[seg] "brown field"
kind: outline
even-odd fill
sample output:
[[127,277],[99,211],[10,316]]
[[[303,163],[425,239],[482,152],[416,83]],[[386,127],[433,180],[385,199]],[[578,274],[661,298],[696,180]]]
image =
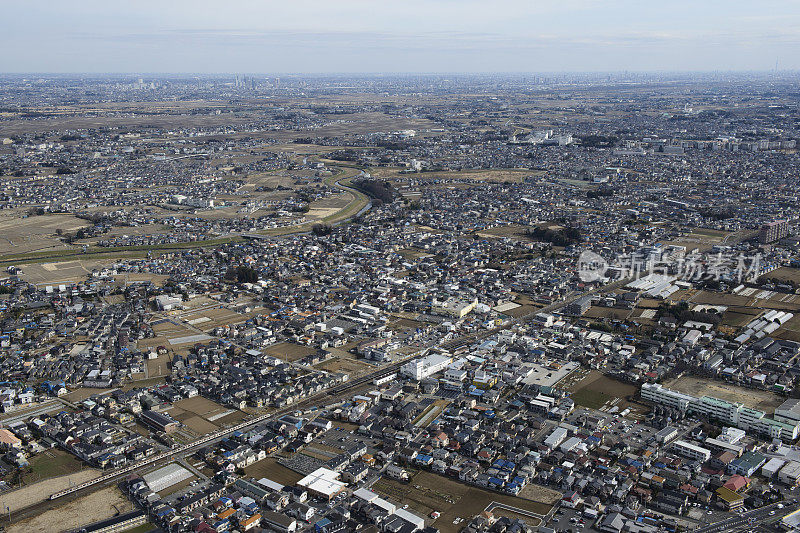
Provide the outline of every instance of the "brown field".
[[246,476],[258,479],[265,477],[273,481],[286,485],[294,485],[304,476],[278,463],[276,459],[272,457],[267,458],[257,462],[245,468],[245,472]]
[[337,356],[314,366],[316,368],[330,372],[344,372],[350,374],[351,378],[375,368],[367,363],[355,360],[352,356],[345,358]]
[[590,370],[584,378],[573,383],[569,388],[572,398],[577,405],[594,409],[598,409],[615,399],[620,399],[616,404],[620,409],[629,408],[633,411],[640,412],[646,411],[642,406],[628,402],[625,398],[636,395],[638,388],[634,385],[622,382],[606,376],[595,370]]
[[56,232],[60,228],[65,234],[76,231],[80,228],[90,226],[89,222],[70,215],[43,215],[24,218],[18,216],[14,217],[4,216],[0,219],[0,254],[10,254],[43,251],[80,249],[79,247],[67,245],[61,241]]
[[776,331],[773,337],[784,340],[788,340],[800,342],[800,314],[796,313],[794,317],[788,321],[780,328]]
[[722,318],[721,325],[726,325],[738,328],[744,326],[751,321],[757,316],[761,314],[761,310],[737,307],[728,309],[723,313]]
[[521,241],[530,241],[534,240],[527,234],[528,227],[517,224],[511,224],[488,229],[477,233],[478,236],[484,238],[492,238],[503,237],[510,238]]
[[672,241],[664,241],[663,244],[671,244],[686,247],[688,252],[696,248],[702,251],[711,249],[713,245],[723,243],[727,237],[733,233],[703,228],[695,228],[689,233]]
[[126,512],[133,509],[133,504],[115,487],[109,487],[72,501],[29,519],[13,524],[5,530],[10,533],[50,533],[56,531],[70,530],[114,516],[117,512]]
[[664,386],[688,394],[699,396],[707,395],[729,401],[741,403],[749,407],[770,412],[776,407],[781,404],[784,398],[767,391],[736,386],[728,383],[689,376],[684,376],[663,384]]
[[63,450],[57,449],[50,449],[30,458],[30,462],[31,472],[23,478],[24,483],[29,484],[55,477],[71,474],[85,469],[89,469],[88,466],[75,456]]
[[406,261],[415,260],[432,256],[433,255],[421,249],[413,248],[407,248],[397,251]]
[[239,323],[247,320],[248,316],[236,312],[226,308],[221,308],[216,303],[217,307],[203,309],[185,314],[181,314],[180,318],[194,327],[203,331],[211,331],[217,327]]
[[282,360],[292,362],[300,359],[306,356],[316,353],[316,348],[287,342],[281,342],[264,349],[264,353]]
[[468,520],[483,510],[491,503],[495,501],[543,515],[549,511],[551,504],[498,493],[460,483],[454,480],[425,471],[420,471],[406,484],[391,479],[383,478],[374,485],[373,489],[395,501],[409,505],[410,509],[430,520],[429,516],[434,511],[440,512],[441,516],[432,524],[444,533],[457,533],[465,524],[452,524],[457,516]]
[[763,276],[763,278],[777,279],[784,281],[791,281],[796,283],[800,283],[800,269],[796,268],[786,267],[781,267]]
[[38,503],[45,500],[52,494],[70,487],[73,484],[78,484],[95,478],[100,475],[100,471],[93,469],[84,469],[70,474],[52,478],[41,481],[28,485],[16,490],[0,495],[0,503],[4,506],[8,506],[12,512],[19,509]]
[[100,269],[113,263],[114,259],[71,259],[63,261],[47,260],[50,262],[34,263],[25,264],[22,268],[22,279],[31,283],[42,285],[84,281],[93,269]]
[[584,315],[586,318],[607,318],[617,320],[626,320],[633,310],[628,309],[597,306],[592,306]]
[[[196,433],[203,435],[214,431],[220,427],[229,424],[233,421],[240,421],[246,415],[240,411],[219,404],[201,396],[190,397],[174,403],[168,413]],[[229,411],[234,412],[213,420],[208,419]]]

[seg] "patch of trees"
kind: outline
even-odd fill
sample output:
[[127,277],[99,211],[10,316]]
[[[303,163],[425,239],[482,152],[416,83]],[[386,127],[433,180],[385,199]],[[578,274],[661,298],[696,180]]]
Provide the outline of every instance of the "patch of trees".
[[389,182],[381,180],[366,179],[363,179],[352,182],[354,187],[372,198],[377,199],[385,203],[391,203],[394,199],[396,192],[393,186]]
[[399,151],[407,150],[409,148],[410,144],[406,142],[395,141],[391,140],[379,140],[375,143],[377,147],[383,148],[388,150]]
[[688,302],[680,302],[673,305],[662,303],[659,307],[656,313],[657,318],[668,317],[673,317],[679,324],[688,321],[693,321],[710,323],[716,326],[721,321],[721,317],[716,310],[700,311],[690,311]]
[[245,265],[236,266],[238,267],[228,269],[224,277],[228,281],[242,283],[254,283],[258,281],[258,272],[252,268]]
[[536,240],[550,243],[556,246],[567,246],[581,241],[581,234],[579,229],[569,227],[557,229],[547,228],[536,226],[528,230],[528,235]]
[[351,149],[347,149],[343,150],[338,150],[330,153],[327,157],[332,160],[338,161],[355,162],[359,161],[359,152]]
[[591,190],[587,191],[586,196],[591,199],[603,197],[609,197],[615,195],[615,190],[611,188],[606,187],[602,187],[595,190]]
[[331,234],[334,228],[328,224],[320,223],[312,225],[312,233],[317,236],[326,236]]
[[592,322],[590,325],[590,329],[592,329],[605,332],[610,333],[613,331],[612,327],[605,323],[601,322]]
[[700,213],[703,217],[710,218],[716,220],[723,220],[728,219],[733,217],[734,215],[732,208],[728,207],[710,207],[712,208],[701,209]]
[[609,136],[599,135],[587,135],[578,138],[582,146],[599,148],[604,147],[614,147],[619,138],[613,135]]
[[295,139],[291,142],[298,144],[314,144],[313,138],[309,137],[302,137],[300,138]]

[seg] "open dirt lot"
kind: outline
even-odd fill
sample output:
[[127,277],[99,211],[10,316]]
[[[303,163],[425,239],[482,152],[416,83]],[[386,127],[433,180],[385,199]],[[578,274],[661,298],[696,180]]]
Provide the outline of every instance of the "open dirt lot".
[[49,479],[35,483],[13,491],[0,495],[0,506],[8,506],[12,512],[15,510],[26,507],[45,500],[52,494],[69,487],[71,483],[76,484],[91,480],[100,475],[99,471],[92,469],[87,469],[67,475]]
[[78,472],[88,467],[79,459],[73,455],[63,450],[57,449],[50,449],[30,458],[31,473],[26,475],[23,480],[27,483],[32,483],[53,478],[57,476],[69,475]]
[[281,342],[264,349],[264,353],[282,360],[292,362],[300,359],[306,356],[316,353],[316,348],[296,344],[287,342]]
[[795,283],[800,283],[800,269],[796,268],[786,267],[781,267],[777,269],[770,272],[762,277],[766,278],[775,279],[783,281],[791,281]]
[[174,403],[172,408],[169,410],[169,414],[196,433],[203,435],[217,429],[221,425],[237,417],[233,416],[238,414],[240,420],[244,415],[244,413],[221,405],[206,398],[199,396],[184,399]]
[[100,269],[113,263],[115,259],[77,259],[71,258],[64,261],[53,261],[38,263],[25,264],[22,268],[22,273],[21,278],[28,282],[36,284],[55,284],[60,283],[84,281],[93,269]]
[[257,479],[265,477],[273,481],[286,485],[294,485],[304,476],[278,463],[276,459],[272,457],[268,457],[245,468],[245,472],[248,477],[253,477]]
[[633,411],[641,412],[645,410],[641,405],[631,403],[625,400],[628,396],[635,396],[638,390],[636,386],[610,378],[597,371],[592,370],[582,379],[570,385],[571,397],[577,405],[594,409],[599,409],[605,405],[616,400],[615,405],[622,409],[629,408]]
[[783,398],[768,391],[740,387],[727,383],[689,376],[683,376],[667,383],[663,386],[688,394],[699,396],[707,395],[729,401],[741,403],[749,407],[769,412],[782,403]]
[[689,233],[672,241],[666,241],[662,244],[671,244],[681,246],[685,246],[688,252],[696,248],[702,251],[709,250],[716,244],[723,243],[730,232],[701,228],[696,228]]
[[12,525],[5,530],[10,533],[49,533],[70,530],[114,516],[118,512],[126,512],[133,509],[133,504],[115,487],[110,487],[88,495],[32,518]]
[[70,215],[45,215],[23,218],[4,217],[0,218],[0,254],[11,254],[60,249],[66,250],[79,248],[64,244],[56,233],[60,228],[64,234],[76,231],[80,228],[90,226],[88,222]]
[[495,501],[536,513],[545,514],[552,505],[548,503],[535,501],[494,492],[463,484],[451,479],[428,472],[420,471],[406,484],[391,479],[383,478],[374,485],[374,490],[402,504],[408,504],[411,509],[426,517],[436,510],[442,514],[433,524],[443,533],[456,533],[463,527],[463,523],[456,525],[452,521],[457,517],[468,519],[477,514]]
[[342,357],[336,356],[315,366],[315,368],[331,372],[344,372],[349,374],[351,378],[358,376],[375,368],[369,364],[356,360],[351,357]]

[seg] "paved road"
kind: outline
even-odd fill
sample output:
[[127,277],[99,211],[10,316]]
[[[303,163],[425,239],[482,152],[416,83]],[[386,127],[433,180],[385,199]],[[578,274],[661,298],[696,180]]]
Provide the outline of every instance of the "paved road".
[[[787,506],[783,509],[778,509],[779,502],[762,507],[747,512],[734,515],[724,520],[695,529],[693,533],[719,533],[732,531],[736,529],[755,527],[765,520],[774,519],[774,516],[784,516],[795,510],[798,506],[794,504]],[[775,511],[775,515],[770,515],[771,511]]]

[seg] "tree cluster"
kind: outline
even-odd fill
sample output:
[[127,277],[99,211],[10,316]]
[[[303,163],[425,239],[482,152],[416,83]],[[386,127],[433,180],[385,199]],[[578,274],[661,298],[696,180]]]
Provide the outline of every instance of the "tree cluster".
[[362,179],[353,182],[353,186],[357,189],[363,192],[372,198],[378,199],[385,203],[391,203],[394,199],[396,192],[393,186],[387,181],[368,179]]
[[545,228],[537,226],[528,230],[528,235],[536,240],[544,242],[548,242],[556,246],[567,246],[581,241],[581,234],[578,229],[569,227],[557,229]]

